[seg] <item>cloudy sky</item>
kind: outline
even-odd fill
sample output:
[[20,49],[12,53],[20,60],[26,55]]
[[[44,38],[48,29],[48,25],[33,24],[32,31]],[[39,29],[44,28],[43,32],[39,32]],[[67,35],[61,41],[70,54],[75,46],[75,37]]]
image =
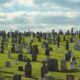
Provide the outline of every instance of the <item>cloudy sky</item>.
[[2,30],[6,29],[7,30],[21,30],[19,31],[30,30],[28,29],[36,31],[40,30],[45,31],[50,31],[52,29],[57,29],[55,30],[61,29],[65,30],[69,29],[73,27],[77,29],[79,29],[80,23],[80,0],[0,0],[0,29]]

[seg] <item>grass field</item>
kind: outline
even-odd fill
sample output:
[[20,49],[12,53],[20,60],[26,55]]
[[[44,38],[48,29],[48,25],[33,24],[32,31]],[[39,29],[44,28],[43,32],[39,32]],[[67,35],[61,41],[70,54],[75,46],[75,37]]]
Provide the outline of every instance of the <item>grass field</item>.
[[[11,76],[12,77],[15,73],[20,74],[22,74],[22,80],[32,80],[34,79],[25,78],[24,74],[24,70],[23,72],[18,71],[18,66],[20,66],[20,65],[24,67],[25,67],[26,62],[22,62],[18,61],[20,62],[16,65],[15,63],[14,65],[14,60],[17,59],[18,59],[18,54],[14,53],[12,53],[12,59],[8,59],[8,54],[7,54],[11,47],[11,38],[9,38],[7,43],[4,44],[7,44],[8,42],[8,47],[5,47],[5,50],[3,54],[0,54],[0,66],[1,70],[0,75],[4,77],[5,80],[9,80],[9,79],[5,77],[7,76]],[[42,48],[42,42],[38,42],[37,38],[34,38],[33,46],[34,44],[38,45],[39,51],[38,58],[37,56],[38,61],[36,62],[31,62],[32,66],[32,77],[34,78],[38,78],[36,79],[34,80],[39,80],[41,77],[41,69],[42,63],[39,61],[42,60],[46,59],[45,53],[45,49]],[[77,64],[78,71],[74,72],[48,72],[48,73],[53,75],[53,77],[57,78],[58,77],[62,77],[63,80],[66,80],[66,75],[69,74],[73,74],[75,76],[75,80],[78,80],[78,78],[80,75],[79,68],[80,70],[80,51],[76,50],[74,50],[74,44],[75,43],[70,43],[70,50],[73,50],[73,53],[76,58],[77,58],[77,62],[78,66]],[[57,52],[56,49],[56,45],[55,44],[51,44],[48,46],[52,47],[53,50],[50,54],[50,58],[56,58],[58,61],[59,66],[58,67],[60,71],[60,68],[61,60],[64,59],[64,53],[68,52],[65,50],[65,42],[63,42],[63,36],[59,36],[61,37],[61,40],[60,45],[61,45],[59,49],[58,50]],[[31,59],[31,54],[28,54],[27,52],[27,48],[24,48],[23,53],[23,55],[25,55],[29,58]],[[5,65],[6,60],[7,61],[11,61],[11,68],[6,68]],[[67,69],[70,69],[70,62],[67,62]],[[27,42],[29,37],[25,37],[25,41]],[[77,36],[75,36],[75,42],[77,40]],[[11,73],[5,73],[7,72],[13,72]],[[66,38],[67,38],[70,36],[68,35]],[[42,41],[44,41],[43,39]]]

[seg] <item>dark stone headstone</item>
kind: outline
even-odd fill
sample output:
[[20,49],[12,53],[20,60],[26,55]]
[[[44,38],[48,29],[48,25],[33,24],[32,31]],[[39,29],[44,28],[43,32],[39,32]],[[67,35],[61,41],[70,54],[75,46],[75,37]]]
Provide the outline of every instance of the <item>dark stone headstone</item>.
[[61,63],[61,71],[66,71],[67,69],[66,60],[62,60]]
[[18,66],[18,71],[23,71],[23,66]]
[[13,76],[13,80],[21,80],[21,75],[16,74]]
[[32,76],[32,66],[29,59],[28,58],[27,63],[25,66],[25,77],[27,77],[31,78]]
[[11,50],[12,53],[15,53],[15,45],[13,43]]
[[66,78],[66,80],[74,80],[74,75],[67,75]]
[[18,55],[18,60],[21,61],[23,61],[23,55],[21,54]]
[[67,40],[66,42],[65,49],[68,50],[69,50],[69,41]]
[[48,59],[47,62],[49,72],[50,71],[58,71],[58,60],[56,59]]
[[48,68],[45,61],[44,61],[42,66],[41,69],[41,77],[44,78],[45,74],[49,73],[48,72]]

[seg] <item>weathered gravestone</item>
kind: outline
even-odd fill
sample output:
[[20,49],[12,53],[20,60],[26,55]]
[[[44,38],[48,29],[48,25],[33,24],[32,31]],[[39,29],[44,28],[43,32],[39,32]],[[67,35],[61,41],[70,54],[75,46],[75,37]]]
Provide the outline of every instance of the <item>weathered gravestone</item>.
[[67,75],[66,78],[66,80],[74,80],[74,75]]
[[70,64],[70,70],[72,71],[76,71],[77,69],[77,63],[74,61],[73,60]]
[[41,68],[41,77],[44,78],[45,74],[49,73],[48,72],[48,68],[45,61],[42,62],[43,64]]
[[77,41],[74,46],[75,51],[76,50],[80,50],[80,46],[79,41]]
[[29,46],[27,49],[27,53],[30,53],[31,55],[32,51],[32,46]]
[[65,49],[68,50],[69,50],[69,41],[67,40],[66,42]]
[[37,57],[38,51],[35,46],[33,46],[32,53],[32,61],[37,61]]
[[61,60],[61,71],[63,71],[63,72],[67,70],[66,60]]
[[18,54],[18,59],[19,61],[23,61],[23,55],[22,54]]
[[48,67],[48,71],[58,71],[58,60],[56,59],[48,59],[47,62]]
[[32,66],[29,59],[28,58],[27,63],[25,66],[25,77],[27,77],[31,78],[32,76]]
[[51,74],[45,74],[45,78],[43,79],[48,80],[55,80],[55,78],[53,78]]
[[13,76],[13,80],[21,80],[21,75],[16,74]]
[[8,51],[8,58],[11,58],[11,51]]
[[11,50],[12,53],[15,53],[15,45],[13,43]]
[[23,71],[23,66],[18,66],[18,71]]
[[70,61],[72,53],[72,51],[68,51],[68,52],[65,56],[66,61]]
[[6,61],[5,66],[6,68],[10,68],[11,66],[11,65],[10,61]]

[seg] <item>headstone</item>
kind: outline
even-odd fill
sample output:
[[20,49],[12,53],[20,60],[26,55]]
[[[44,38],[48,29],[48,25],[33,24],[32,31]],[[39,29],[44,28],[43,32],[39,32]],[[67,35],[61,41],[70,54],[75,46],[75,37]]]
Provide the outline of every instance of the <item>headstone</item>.
[[48,59],[47,62],[49,72],[50,71],[58,71],[58,60],[56,59]]
[[23,61],[23,55],[21,54],[18,55],[18,60],[21,61]]
[[23,66],[18,66],[18,71],[23,71]]
[[23,56],[23,61],[27,62],[25,61],[27,61],[27,56]]
[[67,70],[66,60],[61,60],[61,71],[63,72]]
[[25,77],[27,77],[31,78],[32,76],[32,66],[29,59],[28,58],[27,63],[25,66]]
[[18,65],[16,64],[18,64],[18,60],[14,60],[14,64]]
[[13,43],[11,50],[12,53],[15,53],[15,45]]
[[6,61],[5,67],[8,68],[12,67],[11,66],[10,61]]
[[45,78],[43,79],[48,80],[55,80],[55,78],[53,78],[51,74],[45,74]]
[[69,50],[69,41],[67,40],[66,42],[65,49],[68,50]]
[[75,51],[76,50],[80,50],[80,45],[78,41],[77,41],[74,46]]
[[21,80],[21,75],[16,74],[13,76],[13,80]]
[[11,58],[11,51],[8,51],[8,58]]
[[38,53],[35,47],[33,47],[32,52],[32,61],[37,61],[37,55]]
[[77,63],[74,61],[73,60],[70,64],[70,70],[75,71],[77,70]]
[[72,53],[72,51],[68,51],[68,52],[65,56],[66,61],[70,61]]
[[66,78],[66,80],[74,80],[74,75],[67,75]]
[[48,68],[45,61],[43,61],[43,64],[41,68],[41,77],[44,78],[46,76],[44,75],[48,73]]

